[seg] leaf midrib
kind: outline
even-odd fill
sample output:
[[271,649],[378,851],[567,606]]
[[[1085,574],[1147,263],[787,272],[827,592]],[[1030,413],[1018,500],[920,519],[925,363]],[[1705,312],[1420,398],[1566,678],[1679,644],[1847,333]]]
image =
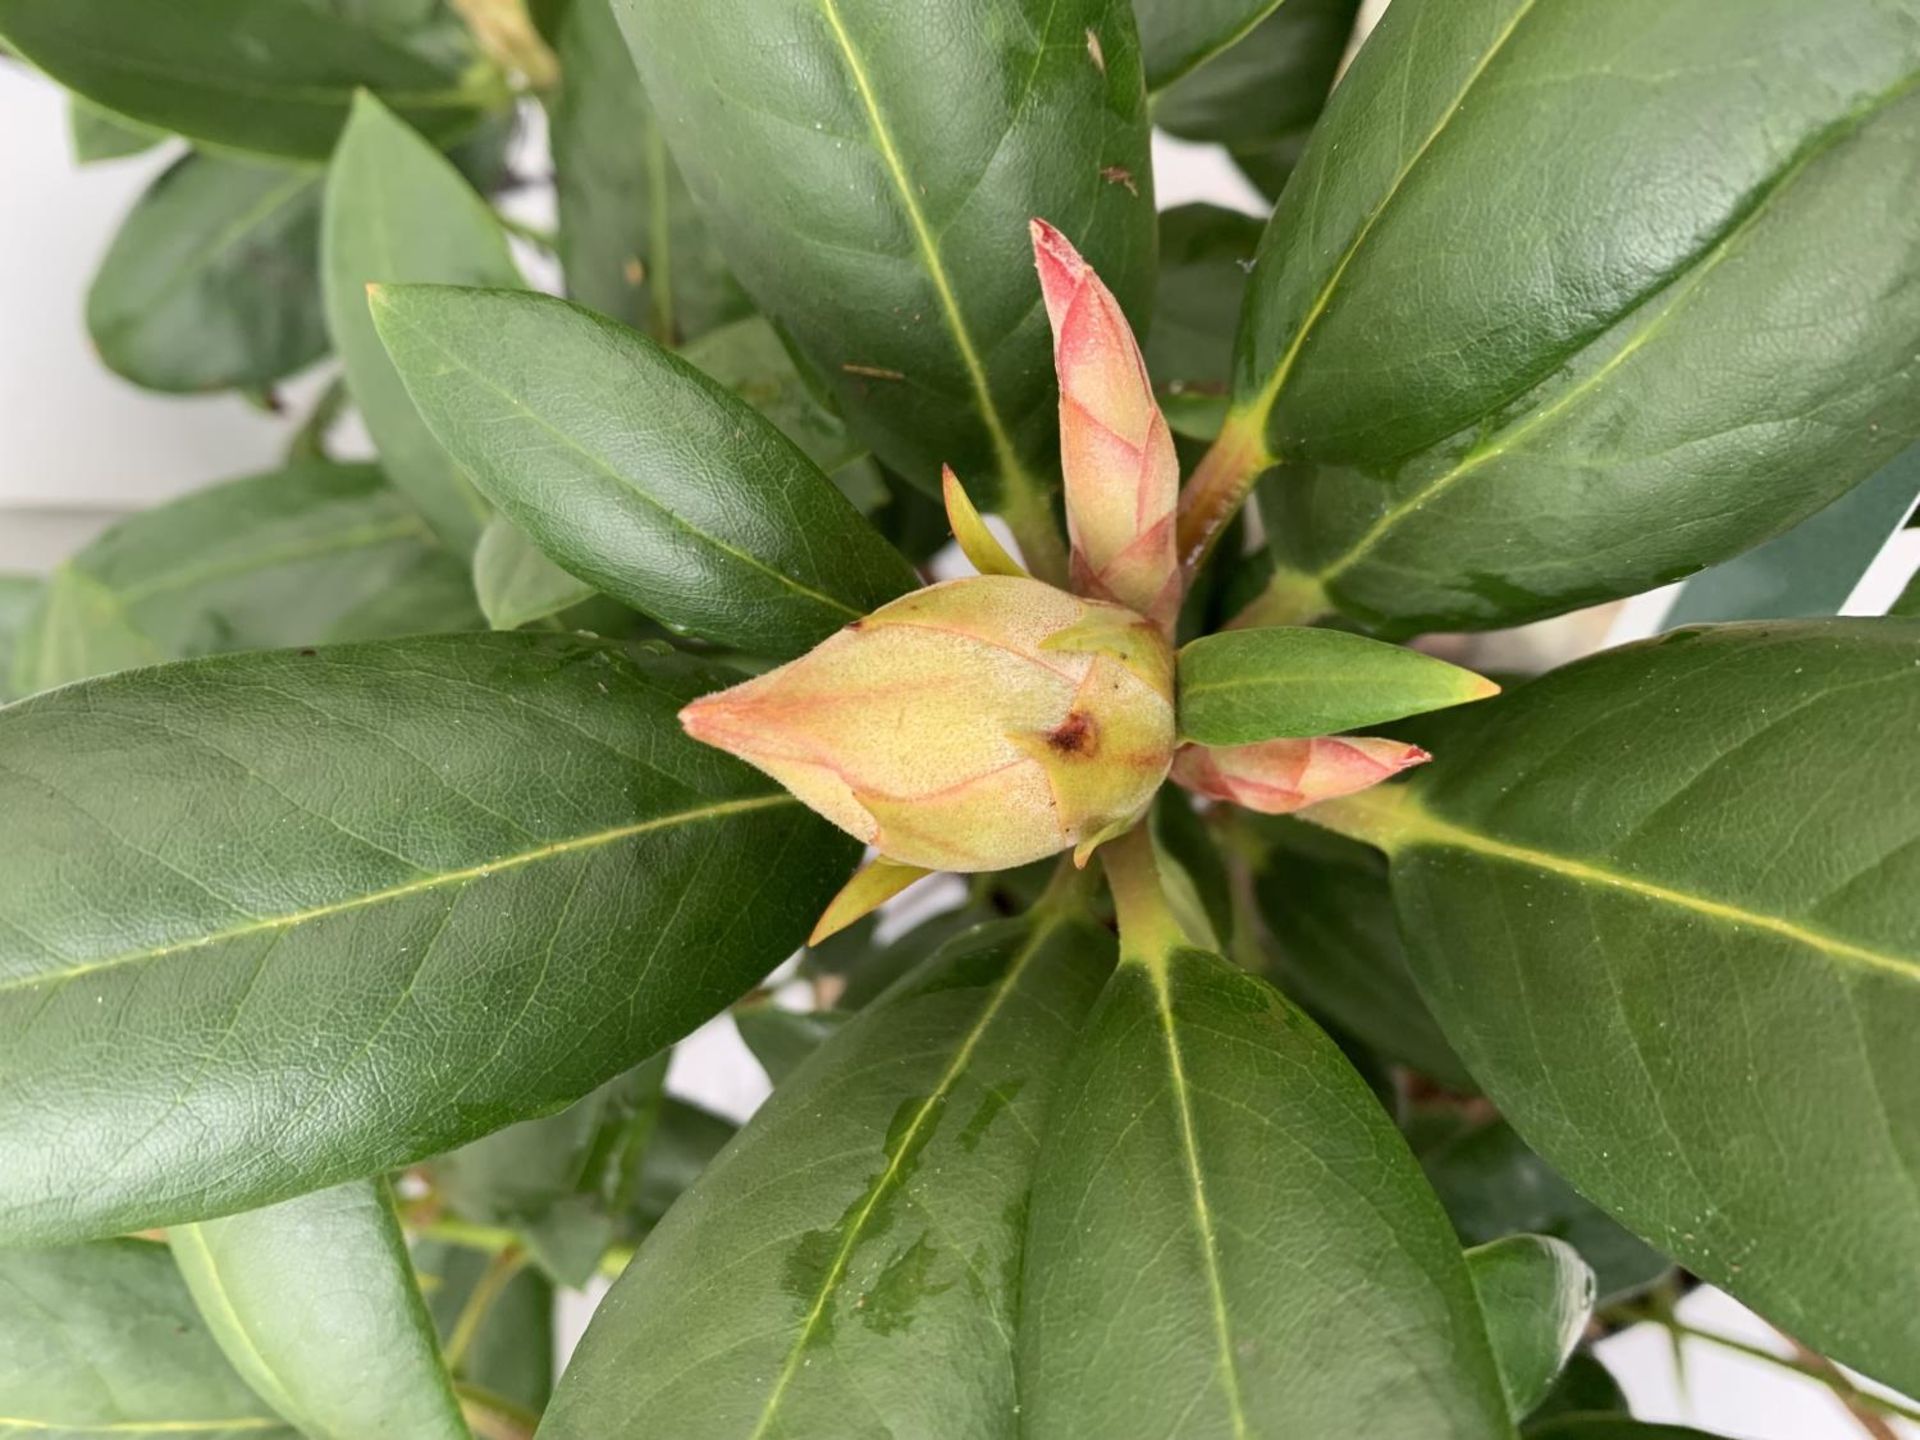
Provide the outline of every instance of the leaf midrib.
[[0,981],[0,995],[48,984],[60,984],[76,978],[251,936],[285,930],[307,923],[468,882],[492,874],[606,846],[653,831],[798,803],[784,791],[715,803],[562,840],[452,870],[435,872],[402,884],[278,916],[265,917],[187,939]]
[[1249,1433],[1224,1282],[1221,1272],[1218,1239],[1210,1202],[1207,1197],[1192,1106],[1192,1088],[1187,1078],[1173,1006],[1170,970],[1172,956],[1160,956],[1144,964],[1152,991],[1168,1064],[1168,1081],[1175,1105],[1184,1168],[1208,1289],[1210,1313],[1218,1348],[1216,1362],[1235,1440],[1247,1440]]
[[198,1253],[205,1275],[215,1291],[215,1299],[226,1320],[228,1332],[252,1360],[257,1375],[245,1378],[256,1390],[263,1385],[272,1392],[261,1397],[284,1416],[291,1418],[299,1414],[301,1407],[274,1367],[260,1350],[233,1301],[214,1249],[207,1240],[202,1225],[188,1224],[169,1233],[172,1243],[184,1242]]
[[[1920,980],[1920,960],[1849,941],[1787,918],[1636,877],[1593,862],[1514,843],[1441,819],[1408,795],[1377,811],[1385,815],[1374,830],[1364,824],[1349,832],[1380,846],[1395,857],[1417,849],[1452,849],[1541,871],[1578,883],[1600,886],[1691,912],[1727,926],[1764,931],[1818,951],[1834,959],[1894,974],[1905,980]],[[1353,806],[1356,815],[1368,807]]]
[[291,1433],[290,1427],[281,1419],[268,1417],[241,1417],[229,1420],[179,1420],[72,1423],[0,1415],[0,1427],[35,1433],[54,1432],[71,1436],[104,1436],[125,1435],[140,1436],[153,1434],[214,1435],[237,1431],[275,1431]]
[[790,1384],[863,1235],[866,1226],[883,1199],[901,1179],[920,1132],[963,1075],[984,1035],[991,1027],[1035,955],[1070,916],[1056,908],[1041,915],[995,987],[994,993],[962,1040],[938,1082],[917,1107],[879,1178],[872,1184],[858,1212],[851,1218],[845,1237],[819,1286],[817,1295],[786,1358],[749,1440],[765,1440]]
[[934,287],[946,325],[967,372],[976,409],[987,428],[1002,474],[1002,485],[1007,492],[1037,493],[1037,486],[1027,472],[994,401],[984,365],[967,326],[934,233],[925,216],[866,69],[839,12],[838,0],[817,0],[852,79],[876,147],[888,171],[921,254],[922,265]]

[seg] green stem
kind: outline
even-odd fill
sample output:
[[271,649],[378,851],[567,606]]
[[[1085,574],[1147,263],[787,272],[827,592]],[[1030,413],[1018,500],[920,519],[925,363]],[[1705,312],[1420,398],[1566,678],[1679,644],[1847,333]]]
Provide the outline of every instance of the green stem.
[[328,459],[326,438],[348,403],[348,393],[344,373],[333,376],[305,419],[289,441],[285,457],[288,462]]
[[1239,629],[1308,624],[1328,614],[1332,607],[1325,590],[1316,577],[1287,567],[1277,568],[1263,591],[1229,622],[1226,629]]
[[1099,850],[1119,921],[1122,960],[1157,966],[1174,950],[1192,943],[1181,927],[1165,895],[1148,825],[1144,822]]
[[1264,414],[1237,409],[1230,411],[1221,430],[1180,495],[1176,552],[1190,584],[1260,476],[1276,462],[1266,446]]
[[495,218],[502,228],[511,234],[551,254],[557,254],[559,242],[557,232],[521,221],[496,210]]
[[1047,494],[1023,473],[1002,475],[1002,502],[999,508],[1020,549],[1022,562],[1034,577],[1057,587],[1065,587],[1068,575],[1067,555]]
[[464,1416],[477,1440],[532,1440],[541,1416],[528,1408],[483,1387],[460,1381],[454,1387]]
[[1858,1406],[1907,1421],[1920,1422],[1920,1408],[1858,1388],[1836,1365],[1811,1351],[1805,1359],[1783,1355],[1771,1349],[1716,1332],[1699,1329],[1670,1314],[1632,1305],[1619,1307],[1612,1315],[1619,1323],[1652,1323],[1664,1329],[1675,1341],[1694,1340],[1780,1368],[1821,1383],[1848,1405]]
[[417,1224],[409,1226],[418,1238],[446,1243],[465,1248],[493,1253],[519,1247],[520,1239],[514,1231],[501,1227],[480,1225],[451,1217],[444,1217],[424,1224]]
[[457,1373],[466,1354],[492,1306],[525,1263],[525,1255],[516,1245],[496,1252],[471,1291],[443,1350],[443,1357],[448,1370]]

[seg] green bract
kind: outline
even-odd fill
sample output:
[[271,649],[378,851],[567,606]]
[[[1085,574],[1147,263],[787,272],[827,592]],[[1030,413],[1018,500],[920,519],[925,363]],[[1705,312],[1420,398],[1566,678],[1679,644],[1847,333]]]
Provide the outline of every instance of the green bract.
[[[1920,581],[1900,572],[1920,471],[1920,0],[1397,0],[1364,36],[1358,0],[0,0],[5,83],[63,90],[71,161],[131,204],[71,311],[120,387],[287,415],[283,459],[247,458],[0,577],[0,1433],[100,1440],[1713,1440],[1631,1416],[1637,1381],[1599,1340],[1650,1323],[1688,1342],[1695,1286],[1724,1289],[1793,1342],[1732,1345],[1825,1385],[1868,1434],[1919,1416],[1920,1328]],[[1156,129],[1239,167],[1246,209],[1156,205]],[[562,1371],[565,1295],[613,1282]]]

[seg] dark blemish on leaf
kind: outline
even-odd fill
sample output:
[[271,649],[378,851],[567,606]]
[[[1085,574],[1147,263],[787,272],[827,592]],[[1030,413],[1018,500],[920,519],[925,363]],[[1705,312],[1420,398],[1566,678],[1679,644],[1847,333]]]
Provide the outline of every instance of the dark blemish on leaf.
[[303,657],[312,657],[317,655],[317,649],[310,647],[303,647],[297,653]]
[[910,1327],[919,1301],[924,1297],[938,1295],[953,1287],[954,1282],[933,1283],[929,1273],[938,1254],[923,1233],[912,1245],[889,1261],[879,1275],[855,1302],[855,1311],[869,1328],[882,1335],[891,1334]]
[[1100,173],[1103,179],[1109,183],[1122,185],[1135,197],[1139,197],[1139,190],[1131,171],[1124,166],[1112,165],[1103,168]]
[[1012,1103],[1025,1084],[1025,1080],[1013,1080],[1004,1085],[990,1088],[985,1092],[979,1105],[957,1138],[961,1149],[969,1153],[974,1151],[998,1115]]
[[1103,50],[1096,31],[1092,27],[1088,27],[1085,33],[1088,52],[1096,68],[1103,77],[1107,74]]
[[1055,750],[1063,754],[1091,755],[1097,744],[1096,726],[1089,716],[1079,711],[1072,711],[1060,725],[1048,734],[1047,742]]
[[892,381],[905,381],[907,377],[902,372],[888,368],[843,361],[841,368],[845,373],[863,377]]

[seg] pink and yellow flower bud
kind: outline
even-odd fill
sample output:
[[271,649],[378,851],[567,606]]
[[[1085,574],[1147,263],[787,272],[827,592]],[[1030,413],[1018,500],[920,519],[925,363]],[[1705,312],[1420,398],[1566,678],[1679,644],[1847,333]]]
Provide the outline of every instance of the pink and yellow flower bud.
[[1417,746],[1381,738],[1336,737],[1281,739],[1234,747],[1184,746],[1175,758],[1171,775],[1177,783],[1196,793],[1262,813],[1287,814],[1318,802],[1356,793],[1432,758]]
[[896,864],[968,872],[1019,866],[1071,847],[1084,849],[1139,817],[1168,773],[1175,741],[1172,652],[1157,627],[1123,608],[1074,597],[1030,578],[996,575],[947,582],[904,596],[830,637],[801,659],[685,707],[680,716],[689,735],[737,755],[776,779],[804,803]]
[[1062,234],[1037,218],[1031,225],[1037,269],[1054,337],[1059,385],[1063,471],[1075,590],[1125,605],[1169,628],[1180,605],[1182,585],[1175,552],[1175,513],[1179,484],[1178,462],[1170,430],[1153,395],[1147,369],[1126,317],[1111,292]]

